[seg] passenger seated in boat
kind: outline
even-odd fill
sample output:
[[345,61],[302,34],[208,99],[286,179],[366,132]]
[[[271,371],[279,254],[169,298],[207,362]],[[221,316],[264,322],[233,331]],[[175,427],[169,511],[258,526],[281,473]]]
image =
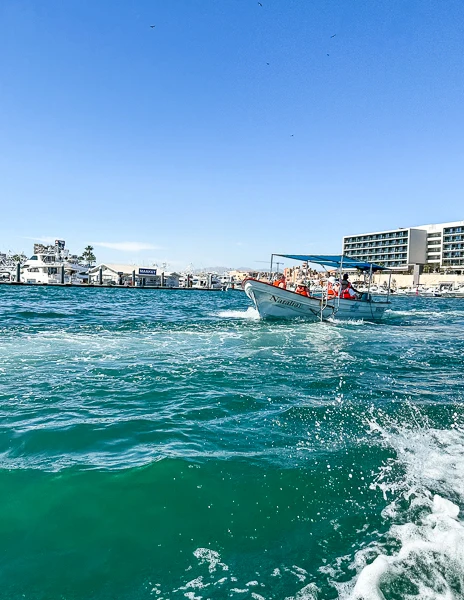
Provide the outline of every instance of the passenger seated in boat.
[[327,295],[329,299],[332,298],[336,297],[338,294],[338,287],[339,289],[336,278],[332,276],[328,278],[327,283]]
[[358,291],[354,289],[351,283],[348,278],[348,274],[345,273],[341,282],[340,289],[340,298],[344,299],[353,300],[358,300]]
[[279,287],[283,289],[286,289],[286,280],[284,275],[282,275],[277,279],[273,282],[273,284],[274,286]]
[[308,290],[306,285],[299,283],[296,288],[295,291],[295,293],[305,296],[309,297],[309,295]]

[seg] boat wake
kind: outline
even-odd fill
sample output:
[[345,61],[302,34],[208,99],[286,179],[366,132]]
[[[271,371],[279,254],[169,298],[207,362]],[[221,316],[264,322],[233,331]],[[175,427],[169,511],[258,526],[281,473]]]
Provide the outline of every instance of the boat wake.
[[326,320],[333,325],[338,326],[345,327],[349,325],[358,326],[365,326],[367,322],[368,323],[370,324],[369,322],[362,319],[357,319],[339,320],[338,321],[336,317],[330,317]]
[[[243,573],[237,564],[227,563],[220,553],[220,548],[196,548],[183,580],[175,589],[163,590],[161,584],[149,582],[151,592],[161,599],[186,597],[195,600],[225,596],[258,600],[284,597],[288,600],[316,600],[327,597],[343,600],[460,600],[464,597],[464,524],[460,517],[460,508],[464,503],[464,429],[457,419],[449,429],[436,429],[421,422],[420,413],[412,411],[409,426],[382,415],[382,422],[369,416],[368,426],[373,445],[388,450],[391,455],[373,475],[369,490],[382,494],[387,502],[381,514],[384,526],[364,542],[360,540],[357,553],[339,557],[317,569],[325,582],[315,581],[314,574],[295,564],[276,563],[264,566],[253,574]],[[347,572],[355,575],[347,582]]]
[[[452,600],[464,597],[464,523],[459,517],[460,510],[459,505],[464,503],[464,430],[456,425],[449,430],[440,430],[421,427],[417,429],[381,426],[374,419],[370,424],[372,435],[379,435],[384,445],[394,450],[397,455],[384,465],[370,489],[379,489],[386,499],[394,498],[383,511],[382,516],[390,526],[382,541],[372,542],[357,552],[351,565],[359,574],[349,583],[336,584],[340,600],[387,600],[399,598],[403,600]],[[398,478],[399,470],[403,470],[403,476]]]
[[415,309],[405,310],[389,309],[385,312],[387,317],[398,317],[402,316],[413,317],[431,317],[444,320],[450,317],[464,317],[464,311],[458,310],[447,310],[439,311],[421,310]]
[[242,319],[253,320],[257,320],[260,318],[257,310],[253,307],[249,307],[246,311],[236,310],[226,310],[215,313],[217,317],[218,316],[222,318]]

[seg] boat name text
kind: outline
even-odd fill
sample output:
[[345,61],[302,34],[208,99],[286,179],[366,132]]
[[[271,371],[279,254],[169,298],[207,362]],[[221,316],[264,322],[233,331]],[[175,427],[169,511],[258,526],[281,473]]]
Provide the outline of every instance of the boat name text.
[[301,308],[302,307],[301,303],[296,302],[291,300],[284,300],[273,295],[271,295],[271,300],[272,300],[276,303],[280,304],[297,308]]

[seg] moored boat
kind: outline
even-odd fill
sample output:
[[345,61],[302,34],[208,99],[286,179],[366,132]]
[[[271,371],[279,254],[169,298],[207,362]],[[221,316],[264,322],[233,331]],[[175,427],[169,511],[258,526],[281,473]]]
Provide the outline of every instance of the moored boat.
[[69,250],[65,248],[65,242],[62,240],[56,240],[54,245],[46,245],[39,243],[34,244],[34,254],[21,265],[20,274],[20,279],[23,283],[32,284],[82,284],[88,277],[88,267],[79,263],[78,256],[70,254]]

